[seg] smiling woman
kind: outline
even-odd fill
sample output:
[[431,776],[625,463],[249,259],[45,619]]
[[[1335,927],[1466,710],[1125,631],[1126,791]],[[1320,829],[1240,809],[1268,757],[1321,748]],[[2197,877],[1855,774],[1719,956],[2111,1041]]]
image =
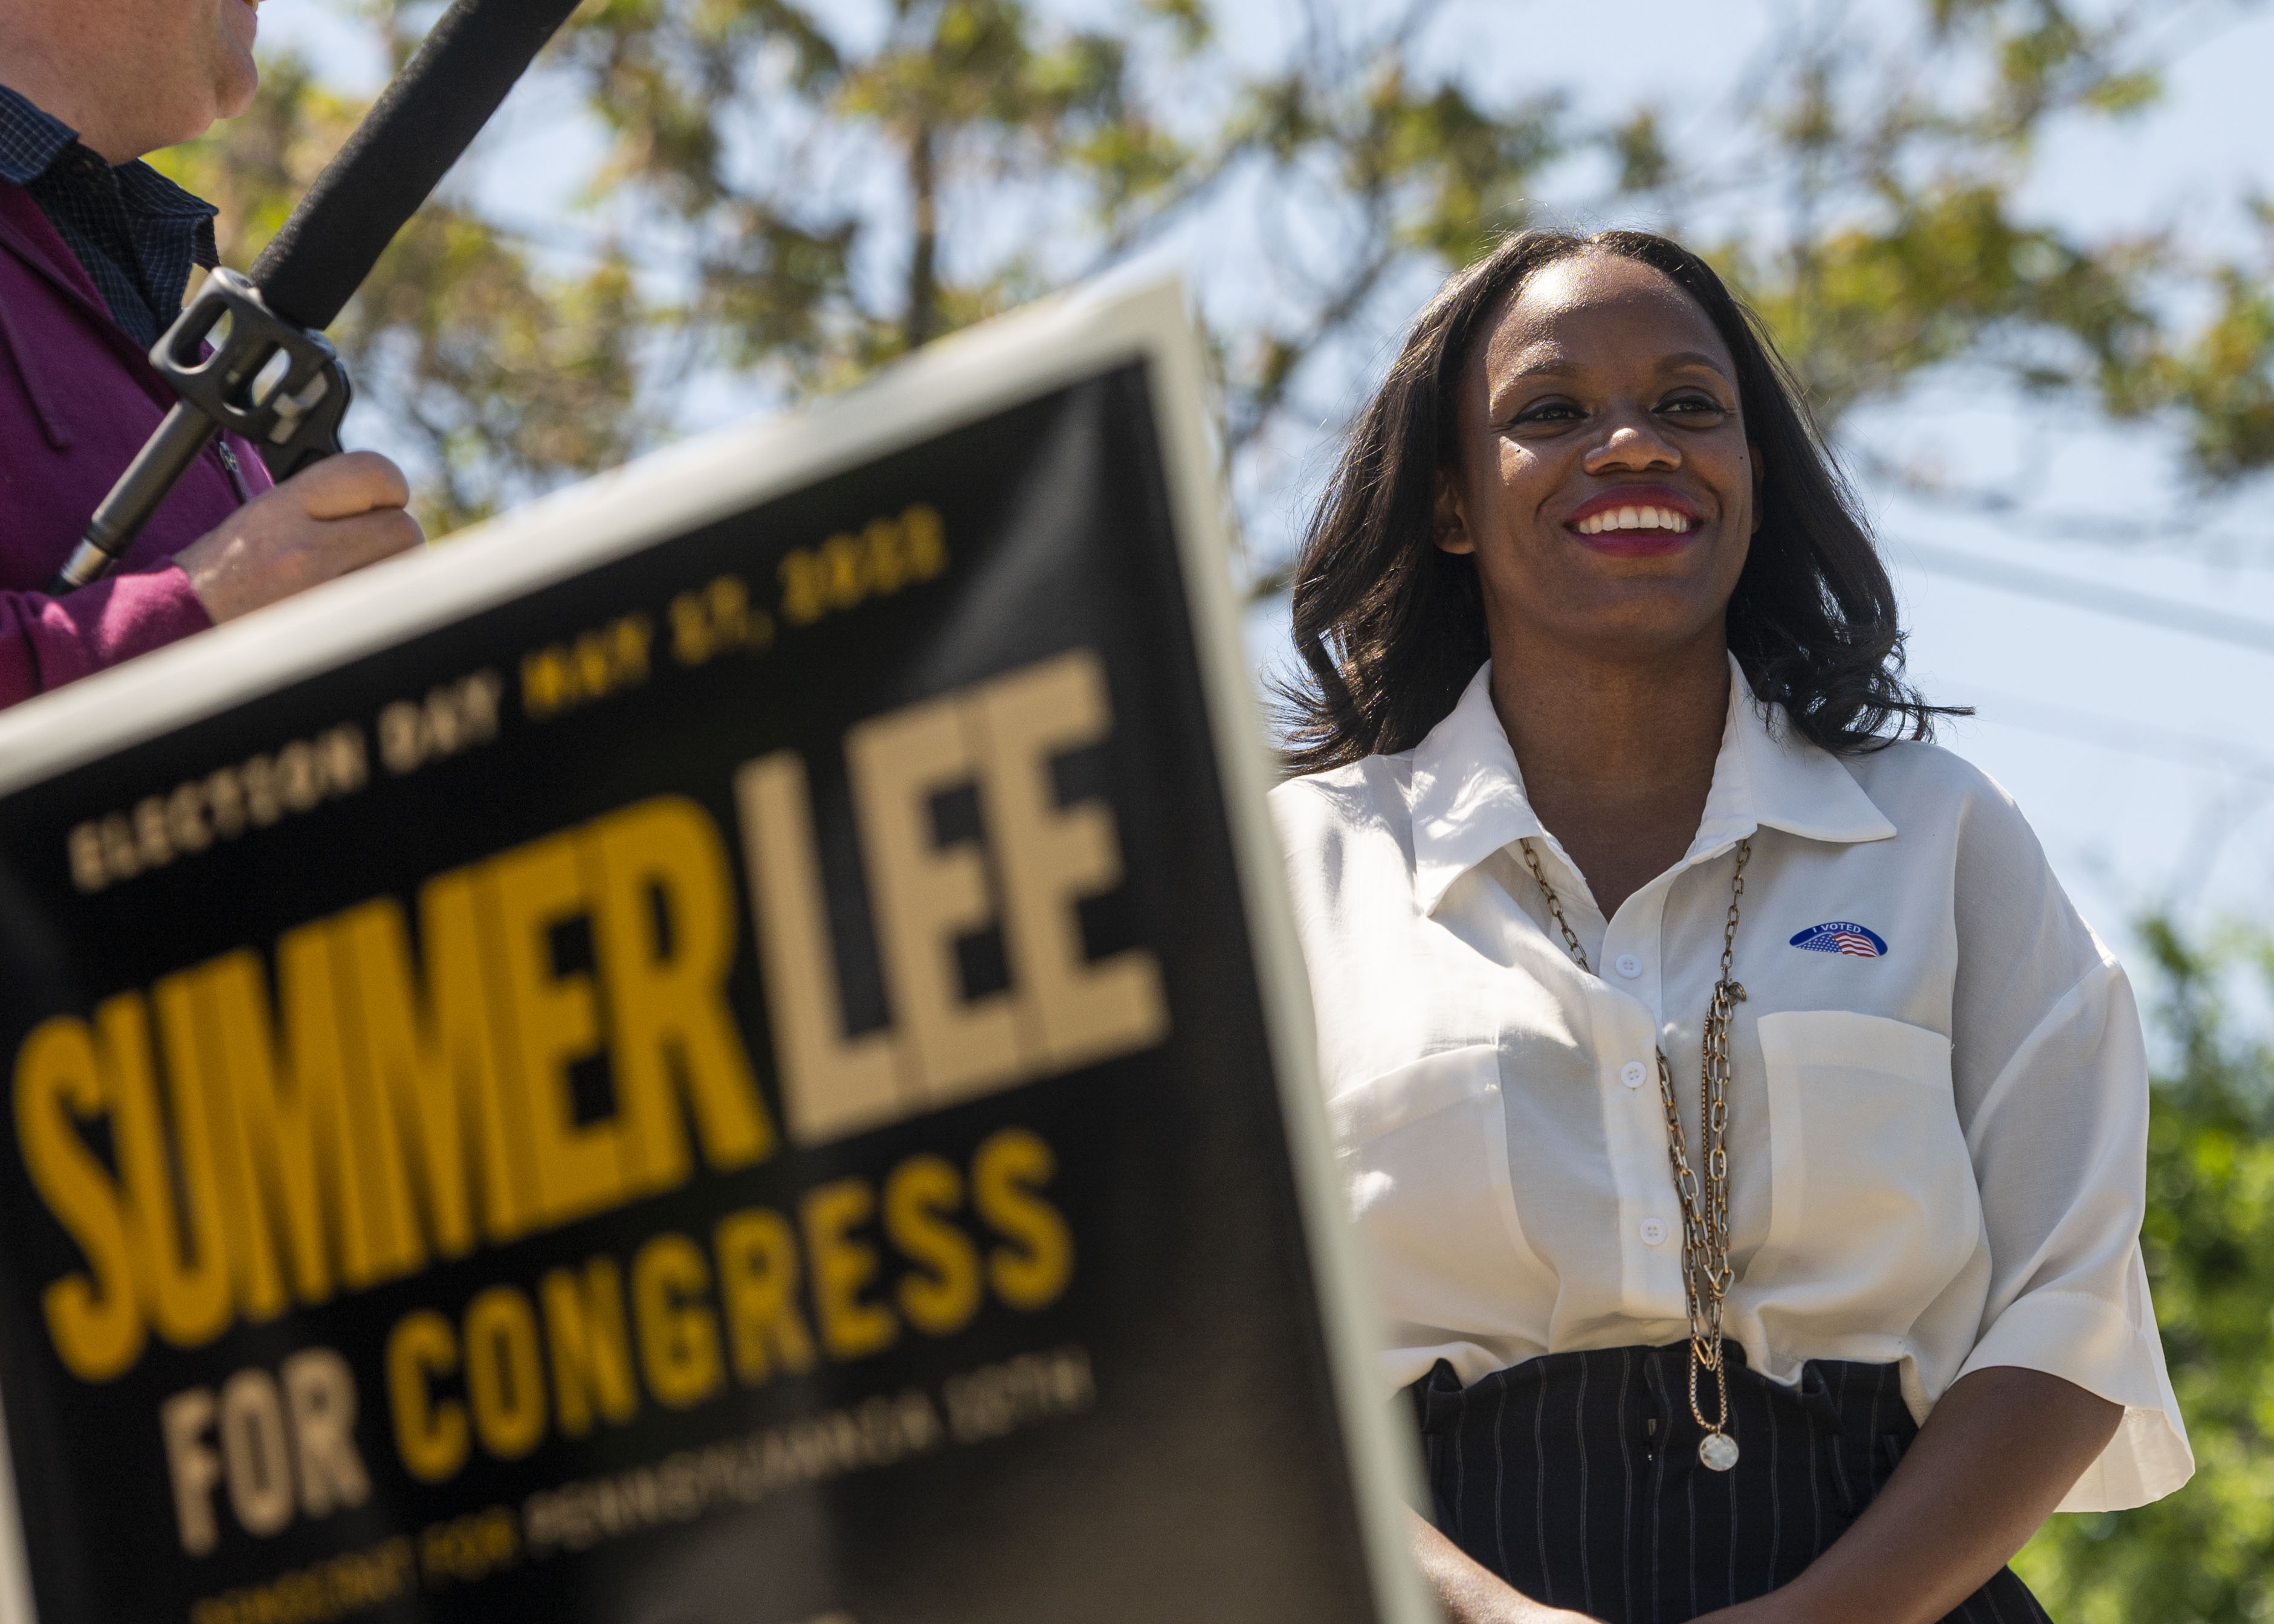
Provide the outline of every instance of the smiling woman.
[[[1511,294],[1552,267],[1564,282],[1623,274],[1637,305],[1649,306],[1704,348],[1657,357],[1703,368],[1704,401],[1664,403],[1663,419],[1745,402],[1756,493],[1766,519],[1728,605],[1728,643],[1761,698],[1781,703],[1809,738],[1833,750],[1901,727],[1923,739],[1936,711],[1902,683],[1894,588],[1849,495],[1796,399],[1797,388],[1772,348],[1709,267],[1671,240],[1640,232],[1606,232],[1589,239],[1541,231],[1520,234],[1451,280],[1418,319],[1397,365],[1360,417],[1311,530],[1293,597],[1293,633],[1314,685],[1297,698],[1291,763],[1306,770],[1344,764],[1374,751],[1408,748],[1447,713],[1487,651],[1475,572],[1425,545],[1465,436],[1487,430],[1484,372],[1469,365],[1480,337],[1507,342],[1495,322]],[[1597,499],[1645,500],[1643,492],[1603,492]],[[1540,400],[1546,417],[1576,410]],[[1637,274],[1656,271],[1656,289]]]
[[[1358,1221],[1374,1244],[1389,1329],[1385,1372],[1419,1418],[1434,1501],[1415,1549],[1453,1620],[1573,1617],[1666,1624],[1725,1609],[1755,1618],[2016,1624],[2044,1615],[2004,1562],[2053,1509],[2121,1508],[2169,1493],[2193,1469],[2149,1305],[2139,1247],[2147,1087],[2138,1020],[2126,979],[2061,894],[2026,823],[1994,784],[1924,740],[1938,712],[1901,680],[1901,635],[1887,574],[1772,348],[1705,262],[1662,237],[1524,233],[1447,285],[1359,424],[1299,564],[1293,623],[1312,680],[1294,694],[1293,780],[1275,793],[1318,1012],[1322,1071]],[[1677,1089],[1669,1054],[1698,1056],[1697,1084]]]

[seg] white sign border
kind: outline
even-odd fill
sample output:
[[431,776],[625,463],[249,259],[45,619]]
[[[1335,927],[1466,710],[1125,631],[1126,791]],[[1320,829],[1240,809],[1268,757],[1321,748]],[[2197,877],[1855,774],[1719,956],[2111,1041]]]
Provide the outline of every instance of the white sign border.
[[[1171,280],[1117,292],[1076,290],[939,342],[856,387],[792,416],[711,433],[546,497],[424,552],[378,566],[0,713],[0,797],[305,678],[331,669],[1132,359],[1148,362],[1188,603],[1314,1279],[1377,1613],[1386,1624],[1432,1624],[1436,1616],[1411,1560],[1404,1495],[1413,1478],[1414,1447],[1396,1434],[1378,1372],[1379,1327],[1346,1213],[1317,1081],[1308,982],[1291,921],[1280,847],[1263,799],[1274,781],[1230,575],[1224,494],[1209,437],[1201,355],[1180,284]],[[12,1465],[0,1420],[0,1624],[30,1624],[34,1617]]]

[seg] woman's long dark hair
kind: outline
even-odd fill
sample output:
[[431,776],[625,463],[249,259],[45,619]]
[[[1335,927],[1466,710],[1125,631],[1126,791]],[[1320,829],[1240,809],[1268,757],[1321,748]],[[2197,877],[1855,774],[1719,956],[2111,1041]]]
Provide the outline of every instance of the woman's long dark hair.
[[1289,766],[1310,772],[1414,747],[1449,712],[1489,651],[1473,557],[1443,553],[1433,541],[1438,471],[1458,465],[1457,399],[1464,369],[1504,299],[1545,266],[1586,254],[1618,255],[1656,268],[1685,289],[1709,317],[1735,359],[1743,421],[1765,464],[1758,530],[1727,610],[1727,641],[1760,701],[1779,703],[1803,735],[1834,753],[1860,753],[1901,737],[1928,738],[1935,716],[1964,712],[1927,704],[1902,679],[1902,642],[1893,586],[1853,499],[1768,336],[1704,260],[1666,237],[1621,229],[1586,236],[1528,229],[1450,279],[1418,318],[1396,365],[1359,417],[1307,532],[1292,588],[1292,632],[1309,678],[1285,688]]

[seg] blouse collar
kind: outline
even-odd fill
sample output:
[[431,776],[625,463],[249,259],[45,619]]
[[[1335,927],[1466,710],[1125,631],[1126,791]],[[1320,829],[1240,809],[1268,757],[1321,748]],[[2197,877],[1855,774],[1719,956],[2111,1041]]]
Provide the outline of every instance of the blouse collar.
[[[1728,712],[1707,801],[1684,865],[1709,860],[1764,825],[1816,841],[1856,843],[1893,838],[1898,831],[1839,760],[1792,729],[1781,708],[1760,704],[1733,656]],[[1433,913],[1457,879],[1499,850],[1524,838],[1542,838],[1555,846],[1529,801],[1517,759],[1491,701],[1489,661],[1476,673],[1455,707],[1413,750],[1412,802],[1416,901],[1424,914]]]

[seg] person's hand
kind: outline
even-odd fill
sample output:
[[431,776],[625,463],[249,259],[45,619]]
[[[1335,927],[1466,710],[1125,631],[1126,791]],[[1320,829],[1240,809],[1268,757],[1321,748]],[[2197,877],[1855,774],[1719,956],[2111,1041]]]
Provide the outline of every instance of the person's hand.
[[203,606],[217,624],[423,544],[423,531],[405,509],[410,494],[406,479],[394,462],[374,452],[358,451],[325,459],[252,500],[176,556]]

